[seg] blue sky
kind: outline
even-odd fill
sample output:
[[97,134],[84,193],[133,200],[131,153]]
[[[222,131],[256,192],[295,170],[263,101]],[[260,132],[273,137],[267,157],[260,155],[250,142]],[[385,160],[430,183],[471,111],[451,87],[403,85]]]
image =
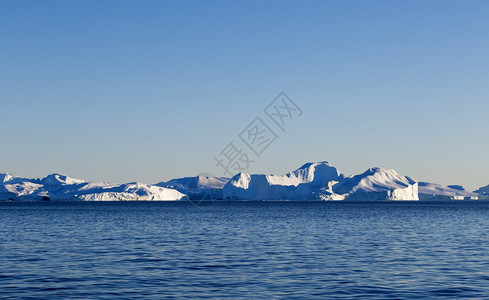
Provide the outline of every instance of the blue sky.
[[40,177],[57,172],[84,179],[122,182],[139,181],[149,183],[205,172],[221,175],[213,158],[248,125],[283,90],[305,111],[247,170],[252,173],[285,173],[309,161],[329,161],[347,175],[359,173],[372,166],[391,168],[422,181],[465,185],[469,190],[489,184],[489,147],[487,114],[489,110],[489,2],[484,1],[18,1],[0,1],[0,88],[2,143],[0,150],[0,171],[28,177]]

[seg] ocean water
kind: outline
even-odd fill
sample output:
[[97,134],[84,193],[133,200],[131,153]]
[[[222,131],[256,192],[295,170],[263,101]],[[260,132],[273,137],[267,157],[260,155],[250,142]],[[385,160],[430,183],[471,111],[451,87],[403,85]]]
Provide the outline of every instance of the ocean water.
[[362,203],[342,202],[250,202],[222,203],[200,208],[187,202],[90,202],[68,203],[12,203],[0,203],[0,298],[43,299],[126,299],[217,298],[338,299],[489,298],[489,202],[377,202]]

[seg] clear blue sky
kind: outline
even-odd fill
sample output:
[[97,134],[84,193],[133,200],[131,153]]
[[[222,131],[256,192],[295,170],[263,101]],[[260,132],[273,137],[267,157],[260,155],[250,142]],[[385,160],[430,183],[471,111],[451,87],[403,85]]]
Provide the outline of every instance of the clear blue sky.
[[138,181],[149,183],[204,172],[219,174],[213,158],[249,124],[280,91],[286,92],[305,112],[248,168],[251,173],[285,173],[309,161],[330,161],[347,175],[359,173],[372,166],[388,167],[421,181],[465,185],[469,190],[489,184],[489,1],[58,1],[4,1],[0,2],[0,87],[1,119],[0,172],[9,172],[28,177],[41,177],[55,171],[83,179],[121,182]]

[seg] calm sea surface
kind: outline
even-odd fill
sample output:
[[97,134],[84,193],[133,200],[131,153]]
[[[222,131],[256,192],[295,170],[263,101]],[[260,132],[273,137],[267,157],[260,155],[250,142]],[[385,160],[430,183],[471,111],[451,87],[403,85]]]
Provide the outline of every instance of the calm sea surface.
[[150,299],[181,298],[292,298],[300,299],[399,298],[489,298],[489,202],[449,202],[437,203],[391,202],[385,203],[317,202],[253,202],[221,203],[207,207],[198,207],[186,202],[82,202],[78,203],[0,203],[0,298],[64,299],[68,298],[97,299],[145,298]]

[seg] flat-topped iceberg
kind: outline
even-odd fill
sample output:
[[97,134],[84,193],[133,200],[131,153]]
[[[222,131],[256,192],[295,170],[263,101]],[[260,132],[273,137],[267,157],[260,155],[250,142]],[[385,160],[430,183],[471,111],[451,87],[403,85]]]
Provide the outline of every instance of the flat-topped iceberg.
[[184,200],[188,197],[177,190],[139,183],[129,183],[126,184],[110,186],[104,185],[94,185],[88,188],[82,188],[84,189],[74,191],[69,199],[83,200],[88,201],[137,201],[141,200],[150,201],[161,201]]
[[0,174],[0,200],[11,200],[30,201],[43,200],[66,201],[80,200],[91,201],[125,201],[148,200],[182,200],[187,199],[186,195],[173,189],[139,183],[118,184],[112,183],[105,183],[89,182],[58,174],[53,174],[41,179],[30,179],[22,178],[8,174]]

